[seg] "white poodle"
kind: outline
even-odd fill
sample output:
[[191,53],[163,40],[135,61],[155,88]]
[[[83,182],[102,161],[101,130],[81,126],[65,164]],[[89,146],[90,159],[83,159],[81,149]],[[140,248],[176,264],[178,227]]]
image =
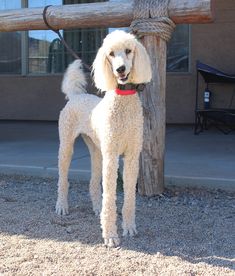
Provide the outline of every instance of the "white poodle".
[[[119,244],[116,222],[116,186],[118,166],[118,159],[120,155],[124,155],[124,169],[123,173],[124,187],[124,202],[122,210],[123,221],[122,225],[124,236],[128,235],[132,236],[136,233],[135,216],[135,199],[136,187],[139,164],[139,155],[142,147],[143,125],[143,117],[141,103],[138,96],[138,90],[141,85],[151,80],[151,67],[149,58],[145,49],[136,39],[133,35],[117,30],[107,35],[102,46],[99,50],[93,64],[94,79],[96,87],[102,91],[107,91],[103,99],[93,95],[87,94],[85,89],[86,83],[80,59],[75,61],[68,67],[63,80],[62,89],[69,100],[59,116],[59,134],[60,138],[58,196],[56,207],[56,213],[64,215],[68,213],[68,172],[73,152],[74,140],[81,134],[89,149],[91,157],[92,173],[90,183],[90,193],[94,212],[101,215],[102,236],[106,245],[111,247]],[[102,190],[100,184],[102,176]]]

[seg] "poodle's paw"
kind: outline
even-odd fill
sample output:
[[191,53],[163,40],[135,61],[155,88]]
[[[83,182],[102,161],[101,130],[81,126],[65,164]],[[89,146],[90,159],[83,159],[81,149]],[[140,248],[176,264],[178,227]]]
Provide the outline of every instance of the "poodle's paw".
[[129,225],[128,225],[124,223],[123,224],[123,236],[128,236],[128,234],[131,238],[132,237],[137,234],[136,225],[134,223]]
[[58,198],[56,205],[56,213],[59,215],[65,215],[69,214],[68,208],[68,204],[67,200],[59,200]]
[[95,202],[92,203],[93,209],[93,210],[96,216],[99,217],[101,213],[101,204],[99,203],[93,203]]
[[108,238],[104,238],[104,242],[105,246],[109,247],[110,248],[116,247],[119,246],[120,242],[120,239],[117,237],[110,237]]

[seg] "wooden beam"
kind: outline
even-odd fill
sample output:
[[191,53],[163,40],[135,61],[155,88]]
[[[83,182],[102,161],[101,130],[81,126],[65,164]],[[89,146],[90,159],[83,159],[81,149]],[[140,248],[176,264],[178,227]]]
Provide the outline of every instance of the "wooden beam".
[[[87,4],[79,4],[59,6],[52,6],[47,9],[47,18],[50,25],[57,29],[85,28],[90,27],[126,27],[130,25],[133,19],[133,8],[134,0],[129,1],[111,2],[103,2]],[[183,23],[187,24],[196,23],[208,23],[213,21],[213,1],[209,0],[170,0],[169,5],[169,16],[176,24]],[[12,31],[35,30],[43,30],[47,28],[43,20],[43,7],[38,8],[26,8],[15,10],[0,11],[0,31]]]
[[197,23],[195,24],[208,23],[212,23],[214,19],[215,15],[215,1],[213,0],[173,0],[175,1],[170,0],[169,5],[169,17],[177,24],[192,24]]

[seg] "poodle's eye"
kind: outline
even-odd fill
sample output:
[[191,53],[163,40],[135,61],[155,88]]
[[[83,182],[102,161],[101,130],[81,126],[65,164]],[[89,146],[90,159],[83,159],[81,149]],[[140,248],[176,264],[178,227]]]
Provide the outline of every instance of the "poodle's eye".
[[112,51],[108,54],[113,57],[114,57],[114,52]]
[[131,50],[130,49],[126,49],[125,51],[126,55],[130,54],[131,52]]

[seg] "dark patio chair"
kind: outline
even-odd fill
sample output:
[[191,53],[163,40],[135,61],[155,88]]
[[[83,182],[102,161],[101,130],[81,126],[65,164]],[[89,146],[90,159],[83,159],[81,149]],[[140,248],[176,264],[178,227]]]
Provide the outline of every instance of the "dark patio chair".
[[[232,107],[235,91],[235,89],[233,93],[230,100],[229,104],[226,108],[222,107],[212,107],[214,106],[212,94],[213,93],[210,88],[210,84],[223,83],[231,84],[235,86],[235,75],[231,75],[227,74],[207,65],[197,61],[196,67],[197,69],[196,97],[195,106],[195,120],[194,133],[197,134],[201,132],[210,128],[210,126],[214,126],[225,134],[227,134],[234,130],[235,130],[235,111]],[[204,80],[205,84],[205,88],[204,93],[199,92],[199,73]],[[224,93],[224,96],[227,96],[225,92],[221,90],[221,93]]]

